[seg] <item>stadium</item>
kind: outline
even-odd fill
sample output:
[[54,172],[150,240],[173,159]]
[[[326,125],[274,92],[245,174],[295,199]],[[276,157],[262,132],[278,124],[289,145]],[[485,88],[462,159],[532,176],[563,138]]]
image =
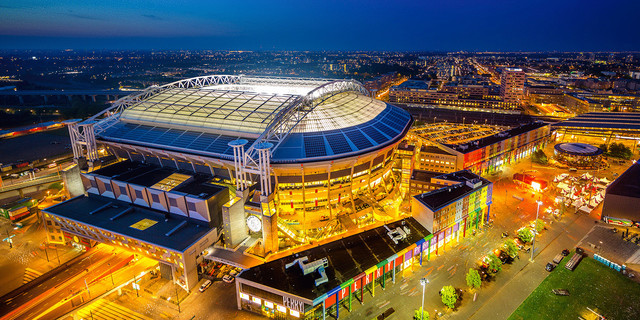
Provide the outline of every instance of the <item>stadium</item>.
[[[80,236],[90,239],[82,244],[115,241],[100,239],[101,234],[82,231],[98,227],[106,233],[118,228],[111,221],[122,220],[118,214],[105,221],[105,226],[92,225],[96,218],[70,217],[67,211],[87,211],[87,215],[95,215],[115,200],[122,201],[133,208],[123,215],[145,212],[147,220],[156,221],[154,214],[169,221],[176,218],[176,227],[167,229],[167,237],[175,237],[196,223],[199,239],[185,239],[184,250],[204,236],[222,240],[223,246],[234,248],[249,241],[251,253],[263,257],[290,247],[311,243],[351,231],[357,232],[379,226],[378,222],[399,218],[398,209],[378,205],[376,200],[396,201],[399,197],[399,179],[392,169],[395,149],[414,121],[408,113],[399,108],[371,98],[369,93],[358,81],[214,75],[183,80],[160,86],[153,86],[117,101],[109,108],[89,119],[69,126],[74,155],[83,169],[81,181],[89,195],[74,198],[47,211],[63,226],[61,231],[66,239]],[[146,240],[144,232],[152,233],[153,226],[148,228],[136,228],[142,235],[117,234],[123,238],[131,237],[148,247],[158,242],[150,234]],[[115,163],[106,163],[104,154],[115,155]],[[79,204],[92,199],[99,201],[94,204]],[[79,224],[88,224],[87,228],[75,228]],[[210,230],[203,234],[200,224]]]

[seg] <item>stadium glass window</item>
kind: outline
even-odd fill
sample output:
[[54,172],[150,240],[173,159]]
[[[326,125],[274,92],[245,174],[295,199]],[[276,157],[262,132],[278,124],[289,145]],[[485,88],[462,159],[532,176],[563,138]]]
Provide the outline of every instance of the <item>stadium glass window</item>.
[[192,202],[187,202],[187,206],[190,211],[197,211],[196,206],[196,204]]
[[169,202],[170,206],[174,207],[178,207],[177,199],[173,198],[169,198]]
[[95,180],[89,180],[91,187],[96,188],[97,188],[97,184]]
[[158,203],[160,202],[159,195],[157,194],[151,194],[151,195],[153,202]]
[[136,199],[137,198],[142,199],[143,197],[142,191],[140,190],[135,190]]
[[127,195],[126,186],[119,186],[120,193],[123,195]]
[[111,192],[112,190],[112,188],[110,184],[106,183],[104,184],[105,190],[105,192]]

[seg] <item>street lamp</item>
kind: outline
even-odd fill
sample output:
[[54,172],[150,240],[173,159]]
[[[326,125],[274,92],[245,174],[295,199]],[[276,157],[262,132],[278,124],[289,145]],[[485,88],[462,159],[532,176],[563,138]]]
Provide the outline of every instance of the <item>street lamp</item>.
[[536,219],[534,223],[534,235],[532,245],[530,262],[533,262],[534,253],[535,249],[535,242],[537,230],[537,225],[538,219],[539,209],[542,203],[542,201],[538,200],[535,202],[537,203],[536,218]]
[[423,279],[420,279],[420,283],[422,286],[422,297],[421,316],[421,320],[424,320],[424,297],[426,284],[430,283],[429,282],[429,280],[425,278],[421,278]]

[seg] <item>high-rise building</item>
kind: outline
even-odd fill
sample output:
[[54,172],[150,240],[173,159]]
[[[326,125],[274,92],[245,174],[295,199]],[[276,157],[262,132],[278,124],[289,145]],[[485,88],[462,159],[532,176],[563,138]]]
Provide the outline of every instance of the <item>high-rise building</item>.
[[512,103],[522,103],[524,95],[524,90],[525,74],[523,70],[519,68],[505,68],[502,73],[501,78],[501,85],[500,92],[502,97],[505,102]]

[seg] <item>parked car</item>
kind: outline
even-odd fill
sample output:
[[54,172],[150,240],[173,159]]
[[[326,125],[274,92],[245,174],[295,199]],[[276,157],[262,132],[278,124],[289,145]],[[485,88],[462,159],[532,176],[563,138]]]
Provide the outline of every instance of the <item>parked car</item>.
[[583,255],[584,253],[584,249],[583,249],[580,247],[576,247],[576,253],[580,255]]
[[564,256],[568,256],[570,253],[571,252],[567,249],[563,249],[565,250],[562,250],[562,255]]
[[201,286],[199,289],[200,292],[204,292],[205,290],[211,286],[212,282],[211,280],[206,280]]
[[555,265],[552,263],[547,263],[545,267],[545,270],[549,272],[553,271],[555,269]]
[[235,277],[234,277],[229,274],[225,275],[222,279],[225,283],[232,283],[234,281]]
[[569,296],[569,291],[565,289],[552,289],[552,293],[556,294],[554,295],[565,296]]
[[505,238],[509,236],[508,232],[503,232],[501,235],[502,238]]

